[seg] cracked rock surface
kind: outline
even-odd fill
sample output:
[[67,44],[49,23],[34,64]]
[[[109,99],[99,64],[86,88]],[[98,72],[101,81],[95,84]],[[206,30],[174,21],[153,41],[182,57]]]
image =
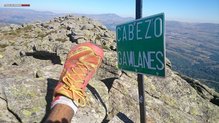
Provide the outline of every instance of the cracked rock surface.
[[[40,122],[44,121],[48,114],[52,98],[53,91],[59,79],[60,72],[61,72],[66,55],[72,46],[88,41],[101,46],[104,50],[104,61],[94,77],[90,81],[86,91],[88,99],[88,105],[83,108],[79,108],[71,123],[82,123],[86,122],[95,123],[108,122],[112,123],[135,122],[140,122],[138,98],[138,91],[136,74],[128,72],[120,71],[117,66],[117,56],[116,49],[115,34],[107,29],[99,23],[88,18],[84,17],[67,16],[65,17],[59,17],[44,23],[39,23],[29,24],[22,26],[13,25],[10,27],[2,27],[0,30],[0,123],[8,122],[17,123],[21,122],[25,123]],[[219,123],[219,97],[218,93],[202,84],[198,81],[175,72],[171,70],[171,63],[167,58],[167,74],[166,78],[162,78],[151,76],[145,76],[145,104],[147,121],[153,123],[197,123]]]

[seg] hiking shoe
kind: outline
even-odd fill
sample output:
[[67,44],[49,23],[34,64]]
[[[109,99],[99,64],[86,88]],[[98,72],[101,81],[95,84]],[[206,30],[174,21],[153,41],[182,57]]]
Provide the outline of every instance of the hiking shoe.
[[85,89],[89,81],[93,76],[100,65],[102,61],[103,57],[103,50],[95,45],[91,43],[81,43],[83,44],[79,44],[71,49],[71,50],[68,54],[65,62],[63,70],[61,74],[59,82],[55,89],[54,94],[54,96],[61,95],[63,95],[73,100],[76,105],[84,107],[86,104],[86,98]]

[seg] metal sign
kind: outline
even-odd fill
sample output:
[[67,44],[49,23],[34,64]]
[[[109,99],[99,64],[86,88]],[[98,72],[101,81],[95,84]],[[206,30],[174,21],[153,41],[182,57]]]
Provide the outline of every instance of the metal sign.
[[164,13],[160,13],[162,14],[159,14],[140,19],[138,19],[134,21],[119,25],[116,28],[117,47],[118,61],[118,67],[123,70],[126,70],[138,73],[148,74],[165,77],[165,45],[164,34],[165,36],[164,27]]

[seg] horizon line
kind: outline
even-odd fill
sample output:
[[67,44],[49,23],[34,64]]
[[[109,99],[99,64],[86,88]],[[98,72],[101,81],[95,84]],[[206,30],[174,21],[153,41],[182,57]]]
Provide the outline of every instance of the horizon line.
[[[61,14],[66,15],[64,14],[68,15],[66,14],[73,15],[75,14],[78,15],[76,14],[81,15],[105,15],[109,14],[116,15],[122,18],[131,18],[135,19],[135,17],[127,16],[123,16],[116,13],[86,13],[70,12],[57,12],[57,10],[43,10],[37,9],[25,8],[15,7],[17,8],[3,7],[0,6],[0,9],[15,9],[26,10],[30,10],[38,12],[49,12],[55,14],[59,14],[63,15]],[[182,20],[166,18],[166,21],[174,21],[184,23],[189,23],[193,24],[191,23],[198,24],[219,24],[219,22],[200,22],[194,21]],[[147,17],[152,15],[146,15],[148,16],[144,16],[141,18]]]

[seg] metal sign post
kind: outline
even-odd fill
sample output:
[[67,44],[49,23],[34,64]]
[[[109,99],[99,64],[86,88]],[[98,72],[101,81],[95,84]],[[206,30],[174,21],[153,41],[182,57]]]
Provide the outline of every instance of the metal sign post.
[[[144,91],[144,78],[143,74],[137,74],[138,87],[139,99],[140,116],[140,119],[141,123],[146,123],[145,107],[144,104],[145,100]],[[136,19],[138,19],[142,18],[142,0],[136,0]]]
[[144,78],[143,74],[148,74],[163,77],[166,75],[165,68],[165,55],[166,57],[165,48],[165,26],[164,21],[165,23],[164,13],[162,13],[142,18],[142,0],[136,0],[136,20],[129,22],[124,23],[116,26],[117,53],[118,59],[118,67],[119,69],[133,72],[138,73],[137,75],[139,99],[140,115],[140,119],[141,123],[146,123],[146,109],[145,105],[144,86]]
[[146,123],[145,108],[144,104],[145,100],[144,91],[144,76],[141,74],[137,74],[138,88],[139,97],[139,101],[140,115],[140,119],[141,123]]

